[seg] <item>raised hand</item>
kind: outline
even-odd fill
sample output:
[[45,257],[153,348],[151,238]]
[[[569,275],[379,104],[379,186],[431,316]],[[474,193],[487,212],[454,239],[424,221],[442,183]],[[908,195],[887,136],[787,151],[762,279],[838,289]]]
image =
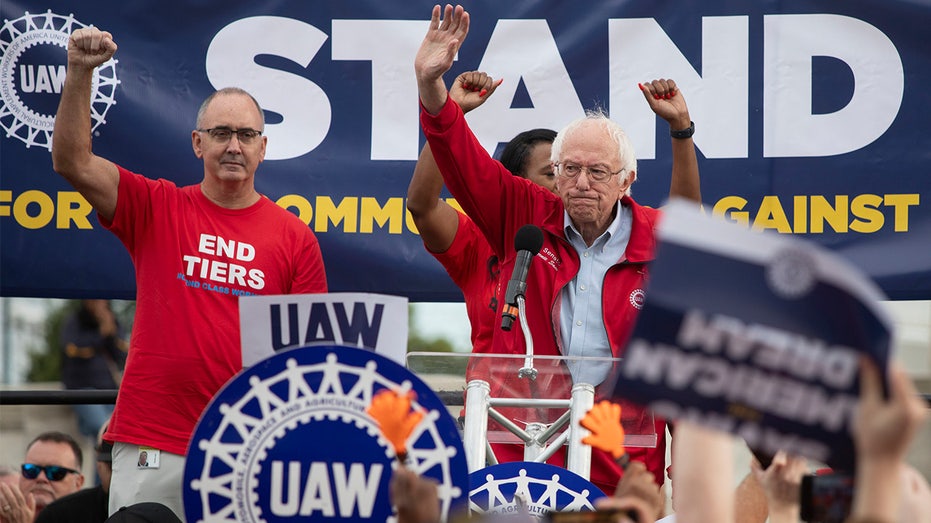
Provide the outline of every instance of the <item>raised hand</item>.
[[927,417],[926,407],[920,398],[914,385],[904,371],[894,363],[890,365],[888,376],[889,397],[884,398],[880,370],[864,356],[861,360],[860,385],[860,397],[853,425],[853,434],[857,455],[854,504],[851,515],[851,521],[894,521],[902,497],[901,484],[901,471],[907,451],[915,435]]
[[621,409],[620,405],[604,400],[593,406],[580,422],[583,427],[589,430],[591,434],[582,439],[582,443],[587,444],[606,452],[611,453],[616,460],[625,455],[624,440],[625,435],[620,421]]
[[449,92],[449,96],[460,106],[464,113],[468,112],[482,105],[491,95],[503,81],[503,78],[496,81],[486,73],[477,71],[471,71],[460,74],[453,83]]
[[649,519],[640,519],[647,522],[659,519],[664,511],[665,505],[665,497],[661,487],[657,484],[653,475],[642,462],[632,460],[626,468],[613,496],[615,499],[634,498],[645,502],[649,510]]
[[434,6],[428,31],[415,57],[415,69],[421,101],[429,113],[436,114],[446,102],[446,89],[442,79],[443,74],[450,69],[457,52],[468,33],[469,25],[469,14],[460,6],[453,7],[447,3],[440,20],[440,5]]
[[860,385],[860,399],[854,424],[853,436],[857,447],[858,458],[874,460],[883,460],[897,464],[902,461],[916,433],[927,417],[927,410],[914,385],[903,369],[894,364],[890,365],[889,376],[889,398],[884,400],[882,392],[882,382],[879,371],[874,364],[865,359],[861,362]]
[[653,112],[668,122],[672,130],[681,130],[689,127],[690,121],[687,105],[684,98],[673,80],[669,79],[657,79],[650,82],[638,84]]
[[393,446],[395,451],[402,463],[406,456],[406,442],[413,430],[423,417],[423,412],[411,409],[412,401],[415,397],[415,392],[409,391],[406,395],[388,389],[384,389],[373,397],[371,404],[367,410],[368,414],[376,421],[384,436]]
[[118,49],[111,34],[93,27],[79,29],[73,32],[68,43],[68,61],[69,67],[81,67],[89,69],[93,69],[108,61]]
[[780,450],[773,458],[768,468],[763,469],[761,464],[755,459],[751,462],[752,473],[762,488],[765,494],[771,523],[786,521],[797,522],[799,518],[800,506],[800,493],[802,477],[807,471],[807,461],[803,458],[789,455]]
[[416,472],[403,467],[398,467],[394,472],[389,485],[389,496],[392,504],[397,510],[397,523],[439,523],[441,514],[436,481],[418,476]]
[[35,499],[32,493],[24,495],[17,484],[0,483],[0,523],[32,523],[35,517],[36,507]]

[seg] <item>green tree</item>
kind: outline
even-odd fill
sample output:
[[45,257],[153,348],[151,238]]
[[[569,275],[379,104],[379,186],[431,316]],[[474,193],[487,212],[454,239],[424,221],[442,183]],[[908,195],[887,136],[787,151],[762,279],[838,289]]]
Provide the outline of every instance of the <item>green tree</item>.
[[[409,306],[409,325],[408,352],[422,352],[451,353],[455,352],[453,345],[449,340],[443,337],[437,337],[429,338],[425,336],[416,329],[415,314],[415,308]],[[448,374],[464,376],[468,362],[468,357],[436,357],[429,362],[429,373]],[[418,373],[427,370],[414,367],[410,369]]]
[[[28,382],[38,382],[61,381],[61,330],[65,319],[77,310],[80,306],[80,300],[68,300],[49,312],[44,321],[44,346],[39,348],[33,348],[29,351],[30,367],[26,377]],[[123,331],[127,336],[131,329],[135,310],[135,301],[119,300],[112,300],[111,306]]]
[[43,347],[29,351],[30,367],[26,377],[28,382],[39,382],[60,381],[61,375],[61,361],[60,338],[63,321],[80,306],[80,300],[68,300],[50,311],[44,320],[45,342]]

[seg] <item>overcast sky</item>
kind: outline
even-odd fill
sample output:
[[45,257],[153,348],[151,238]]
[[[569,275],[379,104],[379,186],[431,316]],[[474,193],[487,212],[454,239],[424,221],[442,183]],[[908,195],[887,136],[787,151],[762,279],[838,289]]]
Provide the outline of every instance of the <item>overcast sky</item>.
[[426,338],[442,337],[448,340],[458,352],[471,352],[470,333],[470,328],[464,303],[412,303],[413,324],[412,329],[416,329]]

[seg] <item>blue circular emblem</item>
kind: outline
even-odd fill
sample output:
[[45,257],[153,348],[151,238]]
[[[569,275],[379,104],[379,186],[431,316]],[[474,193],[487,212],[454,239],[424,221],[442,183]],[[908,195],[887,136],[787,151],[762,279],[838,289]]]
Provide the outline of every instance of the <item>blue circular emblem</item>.
[[437,481],[443,518],[464,505],[468,474],[464,451],[456,424],[443,403],[423,381],[402,366],[371,351],[346,346],[320,345],[282,351],[237,374],[220,390],[202,414],[191,440],[184,472],[184,508],[188,523],[212,522],[367,521],[391,522],[397,520],[389,500],[388,485],[398,461],[394,450],[366,411],[374,395],[383,389],[417,393],[412,408],[425,414],[407,441],[408,467]]
[[598,487],[584,478],[566,469],[545,463],[527,462],[512,462],[490,466],[476,471],[470,474],[470,507],[473,512],[490,515],[524,513],[540,518],[553,511],[590,511],[594,509],[593,502],[605,495]]
[[[35,146],[51,150],[55,117],[66,73],[66,52],[71,33],[75,30],[87,26],[72,15],[60,15],[49,10],[43,13],[24,12],[23,16],[13,19],[4,19],[0,32],[0,124],[7,138],[15,137],[25,143],[27,148]],[[106,114],[115,103],[116,88],[120,83],[116,74],[117,59],[111,59],[94,70],[92,81],[91,112],[92,132],[106,122]]]

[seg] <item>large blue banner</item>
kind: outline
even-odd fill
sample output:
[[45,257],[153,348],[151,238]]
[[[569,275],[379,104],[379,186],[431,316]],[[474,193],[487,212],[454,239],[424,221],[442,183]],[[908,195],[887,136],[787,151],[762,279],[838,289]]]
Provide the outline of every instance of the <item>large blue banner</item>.
[[[268,154],[257,175],[257,189],[301,217],[319,235],[331,290],[405,295],[413,301],[462,299],[444,271],[425,251],[405,211],[406,188],[422,142],[412,58],[426,30],[431,3],[355,1],[276,2],[160,1],[129,0],[118,5],[60,0],[3,1],[0,73],[2,171],[0,186],[0,294],[5,296],[134,297],[133,268],[120,242],[101,227],[87,203],[52,171],[49,151],[52,125],[65,72],[67,34],[89,24],[111,32],[119,48],[112,63],[100,68],[92,103],[95,152],[135,172],[184,184],[200,182],[204,168],[191,152],[190,137],[198,104],[216,88],[235,84],[252,92],[267,112]],[[924,30],[931,22],[931,4],[904,0],[741,2],[713,0],[688,5],[672,1],[622,0],[570,3],[555,0],[514,2],[471,1],[472,29],[447,80],[464,70],[481,69],[506,81],[482,108],[469,115],[474,131],[490,151],[522,130],[537,127],[559,128],[591,107],[603,107],[630,132],[640,160],[634,197],[643,204],[660,205],[668,194],[670,166],[668,130],[648,109],[636,83],[658,77],[674,78],[681,87],[695,121],[705,208],[759,228],[808,237],[846,257],[872,277],[894,299],[931,299],[931,179],[928,175],[931,141],[925,119],[931,111],[931,55]]]

